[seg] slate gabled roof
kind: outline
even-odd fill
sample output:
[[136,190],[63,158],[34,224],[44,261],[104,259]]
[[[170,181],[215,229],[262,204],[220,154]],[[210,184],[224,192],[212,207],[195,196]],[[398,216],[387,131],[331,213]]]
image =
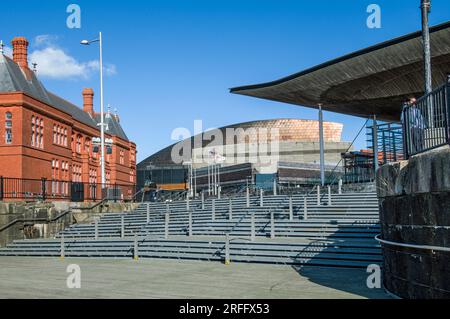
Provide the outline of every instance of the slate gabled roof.
[[[76,120],[93,128],[98,129],[98,124],[100,121],[100,115],[96,115],[92,118],[88,113],[84,112],[81,108],[70,102],[46,90],[42,83],[39,81],[34,72],[30,72],[29,77],[29,81],[19,66],[10,58],[0,53],[0,92],[22,92],[42,102],[52,106],[64,112],[69,114]],[[127,141],[128,139],[120,124],[114,116],[109,117],[105,115],[105,121],[108,125],[109,130],[105,131],[109,134],[117,136]]]

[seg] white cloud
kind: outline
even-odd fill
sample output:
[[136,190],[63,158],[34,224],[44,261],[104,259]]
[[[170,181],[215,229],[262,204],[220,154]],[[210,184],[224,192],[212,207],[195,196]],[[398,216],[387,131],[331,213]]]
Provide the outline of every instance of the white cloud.
[[[37,69],[39,77],[45,77],[55,79],[87,79],[99,70],[99,60],[94,60],[83,62],[79,61],[59,47],[55,43],[58,37],[50,35],[39,35],[34,40],[34,47],[40,47],[29,54],[29,63],[37,63]],[[117,74],[116,66],[112,64],[104,64],[103,68],[105,75],[109,76]]]
[[33,45],[34,47],[38,47],[45,46],[45,45],[49,46],[52,45],[53,47],[58,39],[58,36],[54,35],[45,34],[43,35],[39,35],[34,38]]

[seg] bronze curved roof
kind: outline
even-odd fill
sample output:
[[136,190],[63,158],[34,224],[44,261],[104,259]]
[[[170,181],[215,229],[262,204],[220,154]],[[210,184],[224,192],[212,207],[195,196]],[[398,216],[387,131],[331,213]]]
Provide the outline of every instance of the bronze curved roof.
[[[222,133],[224,138],[223,145],[233,144],[243,140],[248,133],[248,139],[245,143],[257,142],[259,136],[247,129],[256,128],[254,129],[264,128],[269,130],[273,128],[280,130],[278,138],[280,142],[313,142],[319,140],[319,136],[318,121],[314,120],[294,119],[286,119],[281,119],[259,120],[234,124],[218,128]],[[138,170],[145,169],[150,165],[175,165],[171,157],[172,153],[172,149],[179,141],[153,154],[137,164]],[[324,122],[324,140],[327,142],[340,142],[343,128],[343,124],[332,122]],[[181,141],[181,143],[189,140],[192,148],[205,147],[212,142],[206,139],[202,139],[202,135],[211,131],[206,131]],[[235,131],[228,132],[228,129],[242,129],[245,131]],[[196,145],[196,139],[200,140],[202,145]],[[229,139],[228,134],[233,134]]]
[[[416,32],[398,38],[375,45],[278,80],[261,84],[238,87],[230,89],[231,93],[245,95],[314,108],[318,108],[318,104],[322,103],[324,110],[362,117],[366,117],[376,114],[380,120],[399,120],[402,104],[406,99],[423,95],[424,88],[423,69],[423,54],[421,32]],[[442,84],[450,72],[450,21],[430,28],[432,61],[433,87]]]

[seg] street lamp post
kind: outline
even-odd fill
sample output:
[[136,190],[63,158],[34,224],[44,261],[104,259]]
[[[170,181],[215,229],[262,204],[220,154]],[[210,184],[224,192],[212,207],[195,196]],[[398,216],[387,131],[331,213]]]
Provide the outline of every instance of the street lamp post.
[[100,31],[98,39],[90,40],[82,40],[81,43],[83,45],[89,45],[95,42],[99,42],[99,57],[100,79],[100,115],[101,119],[100,122],[101,134],[100,138],[101,142],[101,156],[100,160],[101,174],[101,179],[102,187],[105,187],[106,182],[105,173],[105,135],[104,128],[105,130],[104,117],[104,108],[103,85],[103,74],[102,39],[102,34]]

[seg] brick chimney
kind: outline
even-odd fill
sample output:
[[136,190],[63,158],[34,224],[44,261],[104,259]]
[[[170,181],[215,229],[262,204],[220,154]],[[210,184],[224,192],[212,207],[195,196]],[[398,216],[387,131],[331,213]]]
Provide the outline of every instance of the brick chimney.
[[92,117],[94,116],[94,112],[93,103],[94,92],[92,88],[84,88],[82,92],[83,98],[83,110],[87,113]]
[[14,62],[18,64],[21,68],[26,69],[28,69],[28,54],[27,50],[28,46],[29,43],[25,37],[16,37],[12,40],[13,52],[13,58]]

